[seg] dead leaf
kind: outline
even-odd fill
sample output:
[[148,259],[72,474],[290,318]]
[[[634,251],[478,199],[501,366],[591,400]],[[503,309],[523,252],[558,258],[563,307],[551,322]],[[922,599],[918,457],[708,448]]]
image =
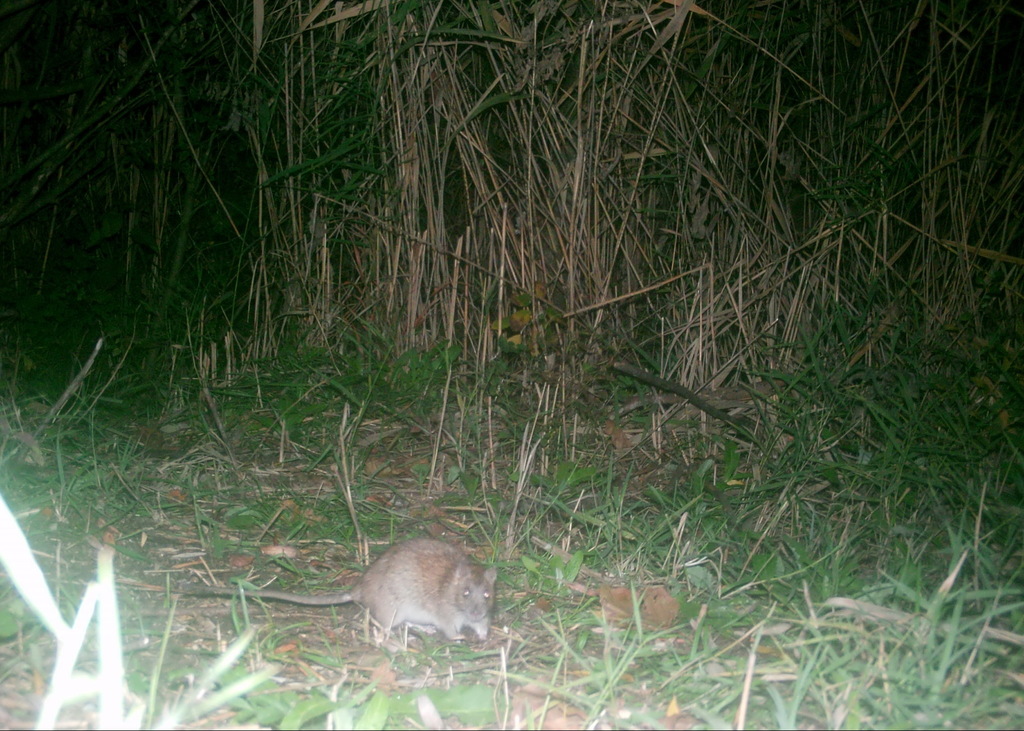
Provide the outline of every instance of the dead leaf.
[[664,586],[655,586],[645,589],[641,601],[641,618],[645,626],[656,629],[666,629],[675,625],[679,612],[679,601],[669,593]]
[[618,624],[633,617],[633,610],[632,593],[628,587],[613,587],[609,585],[602,585],[599,589],[599,596],[603,612],[607,621]]
[[[639,615],[644,627],[655,629],[665,629],[675,625],[679,612],[679,602],[662,586],[654,586],[636,590],[636,595],[639,601]],[[635,614],[633,599],[634,594],[629,587],[613,587],[602,584],[598,593],[606,619],[613,624],[624,624],[629,622]]]
[[397,675],[391,666],[390,661],[384,660],[372,670],[370,678],[371,683],[375,683],[378,688],[382,690],[390,689],[395,687],[397,682]]
[[429,697],[425,693],[417,697],[416,701],[421,720],[426,728],[440,731],[446,727],[436,707]]
[[667,715],[661,722],[663,728],[673,731],[687,731],[697,726],[700,721],[693,715],[686,713],[675,713],[677,714]]
[[514,333],[520,333],[529,325],[532,319],[532,314],[530,310],[525,308],[517,311],[512,314],[509,319],[509,329]]
[[604,433],[610,437],[613,447],[617,450],[626,450],[631,449],[634,445],[632,439],[628,434],[615,424],[613,420],[610,419],[605,422]]
[[857,615],[881,622],[892,624],[904,623],[912,619],[915,615],[863,601],[842,597],[831,597],[823,603],[827,606],[836,608],[836,612],[842,614],[852,614]]
[[298,558],[300,554],[298,550],[294,546],[282,545],[269,545],[261,548],[260,551],[264,556],[279,557],[284,557],[292,559]]
[[27,463],[39,466],[45,464],[45,459],[41,447],[36,439],[31,435],[26,432],[20,431],[12,434],[12,436],[26,446],[29,450],[24,459]]
[[138,429],[138,439],[143,450],[150,453],[163,453],[167,448],[167,442],[164,434],[158,428],[147,426],[140,426]]
[[540,729],[561,729],[584,728],[588,720],[585,711],[568,705],[540,686],[531,684],[514,690],[512,701],[514,727],[529,727],[536,728],[540,713],[544,714]]
[[232,554],[228,556],[227,562],[229,566],[235,569],[245,568],[251,565],[254,560],[252,556],[247,554]]

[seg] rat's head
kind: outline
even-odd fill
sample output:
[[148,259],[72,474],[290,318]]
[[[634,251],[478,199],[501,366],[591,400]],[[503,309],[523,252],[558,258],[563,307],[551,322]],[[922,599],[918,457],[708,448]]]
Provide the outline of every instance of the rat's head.
[[494,601],[494,586],[496,578],[496,568],[492,567],[486,569],[471,562],[464,562],[455,573],[452,589],[453,593],[453,603],[469,623],[476,623],[489,618]]

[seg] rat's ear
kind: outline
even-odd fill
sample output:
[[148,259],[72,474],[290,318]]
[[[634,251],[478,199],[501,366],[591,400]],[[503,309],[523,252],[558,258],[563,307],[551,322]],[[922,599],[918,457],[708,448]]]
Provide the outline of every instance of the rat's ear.
[[483,576],[485,581],[489,584],[493,585],[496,580],[496,576],[497,572],[496,567],[492,566],[485,571]]

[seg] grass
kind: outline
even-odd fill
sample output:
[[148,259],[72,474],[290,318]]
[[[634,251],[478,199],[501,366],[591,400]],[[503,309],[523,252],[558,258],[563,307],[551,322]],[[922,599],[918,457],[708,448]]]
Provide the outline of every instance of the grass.
[[[44,3],[11,17],[3,136],[0,143],[0,365],[0,487],[34,553],[0,535],[7,572],[0,587],[0,706],[20,723],[59,718],[99,725],[431,726],[578,727],[1020,725],[1021,530],[1024,495],[1021,281],[1021,21],[1013,4],[788,3],[666,4],[645,14],[629,3],[291,3],[278,13],[257,2],[185,3],[172,15],[143,3],[81,3],[69,14]],[[458,540],[501,570],[495,632],[486,643],[453,644],[406,634],[380,639],[352,607],[316,609],[174,595],[181,582],[245,580],[311,592],[343,586],[387,543],[419,534]],[[755,427],[749,432],[653,394],[609,364],[631,364],[687,386]]]
[[[3,492],[36,554],[8,540],[2,552],[11,585],[0,597],[0,660],[7,704],[31,691],[33,672],[48,677],[49,697],[39,721],[95,717],[94,725],[257,724],[276,727],[417,725],[439,717],[467,725],[511,727],[582,726],[642,728],[678,725],[764,727],[1019,726],[1024,617],[1018,521],[1021,462],[1014,430],[970,429],[995,408],[1021,413],[1013,392],[957,378],[943,391],[920,384],[943,379],[938,366],[911,362],[882,382],[866,368],[837,376],[820,345],[810,344],[804,371],[774,376],[776,396],[760,404],[766,431],[786,427],[761,459],[726,435],[707,437],[687,418],[651,419],[636,411],[622,424],[636,446],[618,447],[600,426],[544,408],[543,390],[492,401],[488,414],[468,412],[484,382],[460,371],[458,353],[439,350],[347,372],[343,389],[310,373],[308,383],[263,378],[259,392],[242,384],[214,394],[235,457],[228,458],[218,430],[198,412],[152,456],[121,441],[131,427],[102,420],[58,432],[40,467],[6,442]],[[443,535],[474,547],[479,559],[499,566],[499,606],[489,642],[450,643],[405,632],[381,639],[353,607],[314,609],[171,595],[176,586],[195,577],[270,579],[299,591],[328,590],[350,581],[363,557],[358,537],[377,545],[421,534]],[[607,403],[624,400],[626,383],[607,377]],[[61,611],[96,633],[70,633]],[[98,576],[87,539],[103,547]],[[11,569],[43,565],[29,580]],[[82,646],[109,650],[97,662]],[[670,596],[670,611],[651,603]],[[1006,369],[991,384],[1013,380]]]

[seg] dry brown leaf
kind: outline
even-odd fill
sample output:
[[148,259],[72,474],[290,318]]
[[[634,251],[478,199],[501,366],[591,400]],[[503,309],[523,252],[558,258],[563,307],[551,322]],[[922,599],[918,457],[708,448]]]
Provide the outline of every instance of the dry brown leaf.
[[645,626],[656,629],[666,629],[675,625],[679,612],[679,601],[669,593],[664,586],[654,586],[645,589],[641,601],[641,618]]
[[582,710],[568,705],[553,696],[545,689],[536,685],[527,685],[515,690],[512,698],[513,718],[515,727],[537,727],[536,723],[539,719],[537,714],[544,712],[543,722],[539,727],[543,729],[566,729],[583,728],[587,722],[587,716]]
[[624,450],[631,449],[634,445],[632,440],[628,434],[619,427],[610,419],[605,422],[604,433],[610,437],[613,447],[618,450]]
[[601,585],[598,593],[602,609],[608,622],[619,623],[632,617],[633,613],[632,595],[630,589],[626,587],[613,587],[609,585]]
[[260,551],[263,555],[267,556],[276,557],[281,556],[292,559],[298,558],[300,554],[298,550],[294,546],[282,545],[269,545],[261,548]]
[[916,616],[902,611],[888,608],[868,602],[842,597],[831,597],[825,601],[825,605],[836,609],[837,613],[849,613],[872,619],[881,622],[896,624],[907,622]]
[[673,731],[688,731],[696,726],[701,722],[694,716],[687,713],[675,713],[677,714],[667,715],[661,722],[663,728]]
[[141,447],[146,451],[151,453],[154,452],[160,453],[166,450],[168,445],[165,435],[157,428],[145,426],[141,426],[138,430],[138,436]]
[[391,666],[390,661],[385,659],[378,665],[373,670],[370,677],[371,683],[375,683],[378,688],[384,690],[390,689],[396,687],[397,675]]
[[231,554],[226,561],[231,568],[238,569],[245,568],[253,564],[254,559],[251,555],[245,554]]
[[532,314],[530,310],[525,308],[517,311],[512,314],[509,319],[509,329],[514,333],[520,333],[529,325],[532,319]]
[[[643,626],[655,629],[664,629],[675,625],[679,611],[679,602],[662,585],[637,589],[636,595],[640,601],[639,614]],[[605,616],[609,622],[621,624],[632,619],[634,615],[633,592],[627,587],[613,587],[602,584],[598,593]]]
[[440,731],[446,727],[435,705],[425,693],[416,698],[417,707],[421,720],[426,728]]

